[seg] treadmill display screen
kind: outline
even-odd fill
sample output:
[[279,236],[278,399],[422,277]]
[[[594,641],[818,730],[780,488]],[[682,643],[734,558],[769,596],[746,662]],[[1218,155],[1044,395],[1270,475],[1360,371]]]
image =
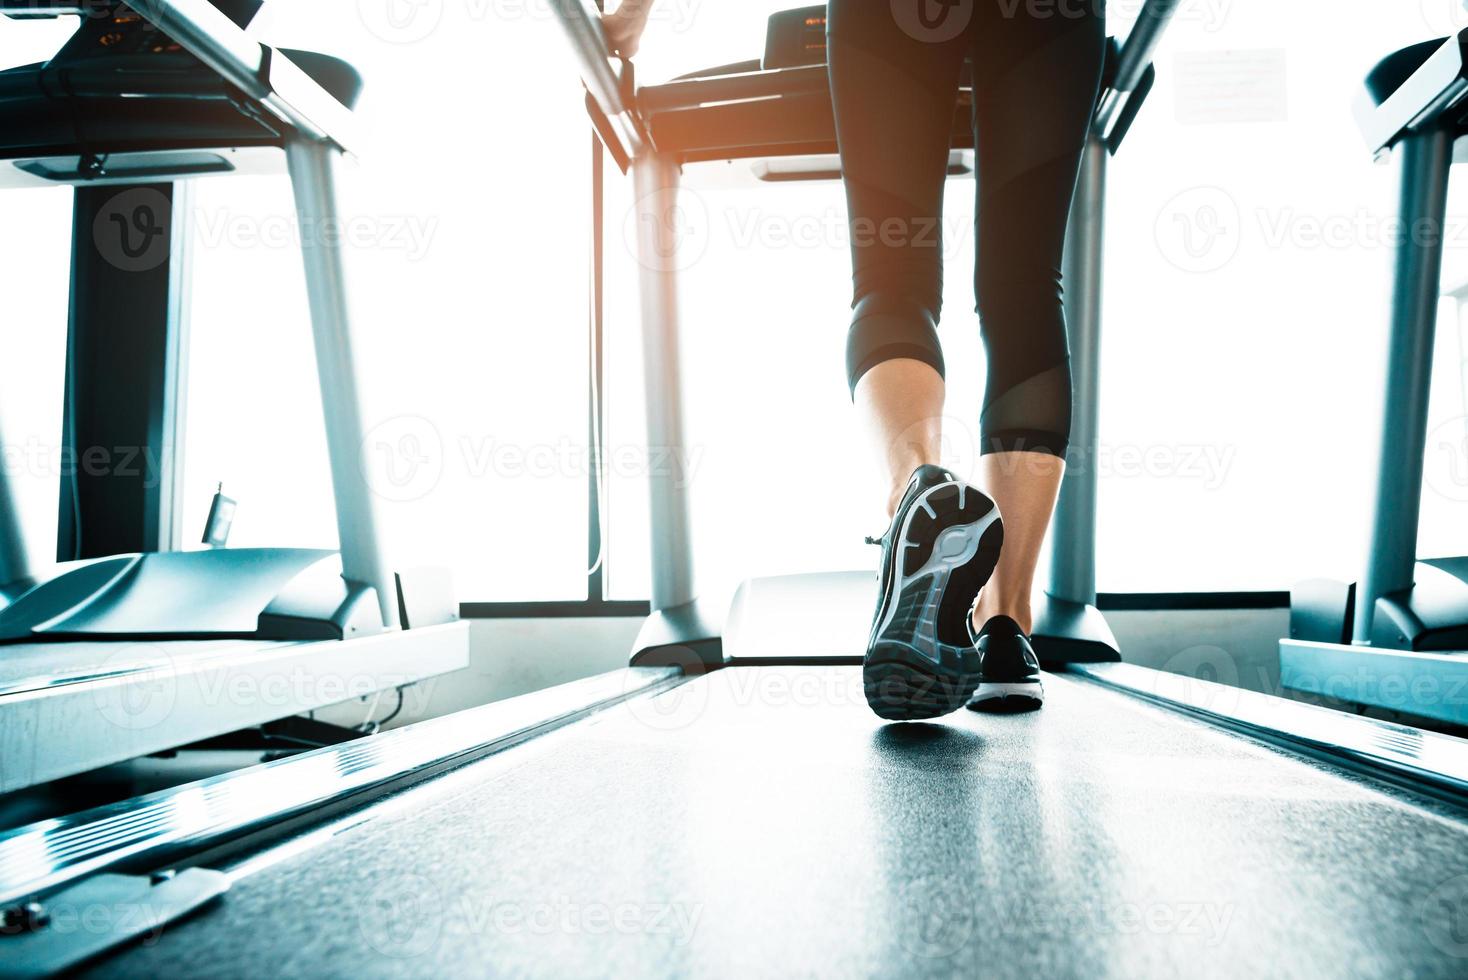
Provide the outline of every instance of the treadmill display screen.
[[770,16],[763,67],[769,69],[819,65],[826,64],[826,9],[825,4],[778,12]]

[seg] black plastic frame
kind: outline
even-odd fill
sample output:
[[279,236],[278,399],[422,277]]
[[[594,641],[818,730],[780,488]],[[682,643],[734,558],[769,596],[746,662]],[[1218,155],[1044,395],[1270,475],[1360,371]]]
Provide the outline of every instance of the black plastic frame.
[[[129,186],[77,186],[74,193],[63,425],[63,477],[60,481],[57,560],[64,561],[161,550],[168,540],[170,473],[157,471],[170,452],[173,370],[181,325],[175,315],[173,281],[184,258],[173,240],[174,183],[164,182]],[[129,223],[146,214],[147,235],[140,235]]]

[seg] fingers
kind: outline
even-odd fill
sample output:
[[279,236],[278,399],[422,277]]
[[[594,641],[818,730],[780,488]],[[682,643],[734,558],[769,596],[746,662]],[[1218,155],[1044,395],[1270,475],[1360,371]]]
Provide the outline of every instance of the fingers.
[[640,37],[634,33],[613,43],[613,51],[624,60],[630,60],[636,53],[640,45]]
[[612,51],[623,59],[631,59],[639,48],[643,25],[640,21],[617,12],[602,16],[602,21],[608,44]]
[[625,60],[632,59],[639,47],[639,36],[634,32],[627,32],[619,33],[608,31],[608,42],[612,52]]

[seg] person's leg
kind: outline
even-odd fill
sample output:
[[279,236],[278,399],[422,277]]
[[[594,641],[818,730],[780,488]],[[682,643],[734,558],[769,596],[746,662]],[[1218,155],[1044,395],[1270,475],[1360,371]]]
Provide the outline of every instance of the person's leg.
[[903,495],[910,475],[921,466],[939,464],[945,389],[943,377],[929,363],[907,358],[886,360],[867,371],[857,384],[854,399],[862,424],[881,462],[888,492],[887,517],[892,518]]
[[973,621],[976,628],[981,628],[996,616],[1009,616],[1027,636],[1033,630],[1031,600],[1038,557],[1052,516],[1065,466],[1064,459],[1047,453],[999,452],[982,457],[980,483],[999,506],[1005,521],[1006,542],[994,574],[982,591],[974,608]]
[[976,33],[975,124],[978,175],[976,296],[988,358],[988,382],[981,421],[982,482],[1004,513],[1006,542],[996,573],[978,598],[973,623],[980,628],[998,615],[1012,618],[1026,634],[1032,628],[1030,599],[1039,553],[1051,518],[1063,472],[1070,427],[1070,374],[1061,289],[1061,265],[1068,217],[1084,142],[1094,107],[1105,50],[1104,17],[1096,0],[1055,5],[1046,15],[1018,12],[996,0],[978,0],[980,16],[988,16]]
[[887,2],[833,0],[828,5],[828,57],[836,125],[848,205],[853,271],[853,312],[847,347],[848,380],[860,419],[885,470],[890,515],[916,467],[936,463],[944,398],[943,359],[936,331],[941,309],[942,273],[941,213],[960,69],[968,47],[962,34],[936,42],[904,31]]
[[[878,601],[862,670],[868,704],[884,719],[905,720],[936,717],[963,706],[978,683],[978,654],[967,637],[968,605],[992,573],[1002,543],[1002,526],[992,501],[937,464],[944,395],[943,360],[936,329],[941,307],[941,216],[960,70],[969,43],[961,31],[940,37],[921,27],[932,0],[900,0],[912,9],[873,0],[832,0],[828,7],[828,50],[835,119],[850,218],[854,279],[853,314],[847,342],[847,372],[852,395],[886,473],[890,525],[882,540]],[[946,16],[952,5],[940,4],[937,10]]]

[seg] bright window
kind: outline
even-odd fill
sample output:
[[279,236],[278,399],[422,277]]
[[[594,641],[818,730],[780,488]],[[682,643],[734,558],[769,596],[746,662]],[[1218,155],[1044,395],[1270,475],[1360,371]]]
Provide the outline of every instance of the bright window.
[[[69,188],[0,191],[7,234],[0,238],[0,280],[5,298],[0,323],[0,439],[5,451],[0,460],[14,495],[32,565],[43,565],[55,559],[61,461],[60,453],[70,254],[72,194]],[[75,20],[25,22],[0,21],[0,69],[44,60],[57,50],[74,29]]]
[[[587,535],[586,390],[589,141],[579,85],[567,68],[562,39],[544,14],[515,16],[501,5],[428,4],[405,8],[406,19],[387,20],[374,5],[333,0],[305,5],[269,4],[259,34],[275,43],[339,54],[351,60],[367,79],[360,114],[371,130],[361,159],[343,168],[341,198],[351,248],[349,273],[369,430],[364,456],[379,496],[394,565],[441,564],[454,568],[460,598],[471,602],[585,599]],[[294,240],[289,182],[283,178],[198,181],[186,510],[187,534],[200,530],[216,481],[241,499],[233,544],[334,545],[336,537],[299,251]]]
[[3,191],[6,226],[14,231],[0,242],[0,269],[4,270],[5,311],[0,325],[0,436],[4,446],[3,465],[24,532],[23,538],[33,567],[55,560],[60,478],[63,468],[60,452],[63,411],[72,196],[68,188]]
[[[1456,2],[1373,4],[1327,35],[1340,10],[1324,0],[1186,5],[1158,54],[1160,84],[1112,169],[1105,286],[1099,575],[1103,591],[1278,589],[1309,575],[1355,576],[1362,561],[1373,476],[1392,255],[1380,233],[1396,210],[1395,168],[1370,162],[1350,111],[1368,66],[1398,46],[1451,31],[1465,16]],[[542,4],[321,3],[267,5],[259,31],[269,41],[345,55],[364,72],[368,146],[341,176],[373,463],[395,564],[448,563],[466,600],[582,599],[586,587],[587,135],[581,93],[550,11]],[[710,594],[754,575],[874,564],[860,537],[879,530],[881,493],[851,415],[842,370],[849,276],[842,191],[836,183],[718,190],[690,167],[688,207],[701,241],[684,279],[685,358],[700,572]],[[281,177],[198,181],[184,522],[194,537],[216,481],[242,500],[234,544],[333,545],[335,534],[300,261],[291,233],[289,184]],[[70,193],[6,191],[7,213],[27,232],[3,245],[8,296],[0,403],[8,466],[35,555],[53,552],[57,475],[50,464],[59,441]],[[626,238],[631,188],[608,170],[606,394],[609,589],[614,599],[648,594],[643,423],[634,262]],[[1421,547],[1425,555],[1468,551],[1468,437],[1464,333],[1449,301],[1438,340]],[[662,3],[638,62],[644,81],[760,55],[767,14],[793,0],[731,4]],[[950,367],[950,464],[971,468],[983,366],[967,274],[950,274],[943,337]],[[65,19],[0,28],[0,58],[7,66],[49,57],[75,25]],[[971,264],[972,183],[954,182],[946,205],[951,269]],[[1445,281],[1468,279],[1460,236],[1449,239]],[[1454,227],[1468,227],[1468,187],[1457,183],[1449,205]],[[1113,33],[1124,33],[1138,4],[1113,2]]]
[[[1456,3],[1375,4],[1324,35],[1319,25],[1340,21],[1338,5],[1316,0],[1248,3],[1185,5],[1158,53],[1159,85],[1111,170],[1106,262],[1098,578],[1103,591],[1277,590],[1314,575],[1357,576],[1364,552],[1372,486],[1392,256],[1377,234],[1396,209],[1395,168],[1372,164],[1351,112],[1368,67],[1399,46],[1446,33],[1464,16]],[[881,491],[849,410],[842,369],[849,273],[839,184],[803,184],[735,191],[702,189],[691,167],[687,204],[697,257],[684,276],[684,332],[699,560],[706,591],[724,590],[748,575],[875,565],[860,538],[880,528]],[[949,283],[942,334],[950,371],[950,464],[969,469],[984,372],[969,282],[973,186],[954,181],[947,200]],[[1467,550],[1462,345],[1452,317],[1442,331],[1422,535],[1425,554]],[[650,31],[639,66],[643,81],[760,55],[765,15],[785,2],[699,8],[690,24],[667,18]],[[617,439],[640,439],[640,421],[622,384],[635,384],[635,303],[613,292],[611,350],[622,344],[629,378],[610,381]],[[626,505],[624,493],[613,510],[614,541],[629,547],[645,532],[645,510]],[[647,589],[643,559],[627,564],[613,551],[613,586],[628,596]],[[1139,4],[1112,3],[1112,34],[1124,34]],[[1468,225],[1468,189],[1460,185],[1451,202],[1455,223]],[[1450,246],[1448,280],[1468,275],[1468,260]],[[625,194],[608,208],[614,228],[632,202]]]
[[[1374,479],[1392,260],[1385,233],[1397,207],[1396,168],[1373,165],[1351,112],[1367,71],[1379,58],[1408,43],[1447,33],[1454,4],[1372,4],[1326,36],[1319,25],[1340,19],[1339,6],[1319,0],[1281,4],[1252,0],[1209,11],[1207,4],[1187,5],[1158,53],[1160,85],[1112,170],[1107,249],[1106,333],[1103,345],[1103,474],[1098,552],[1100,587],[1112,591],[1277,589],[1314,574],[1354,578],[1363,564]],[[1446,515],[1429,506],[1423,528],[1424,550],[1442,550],[1450,536]]]

